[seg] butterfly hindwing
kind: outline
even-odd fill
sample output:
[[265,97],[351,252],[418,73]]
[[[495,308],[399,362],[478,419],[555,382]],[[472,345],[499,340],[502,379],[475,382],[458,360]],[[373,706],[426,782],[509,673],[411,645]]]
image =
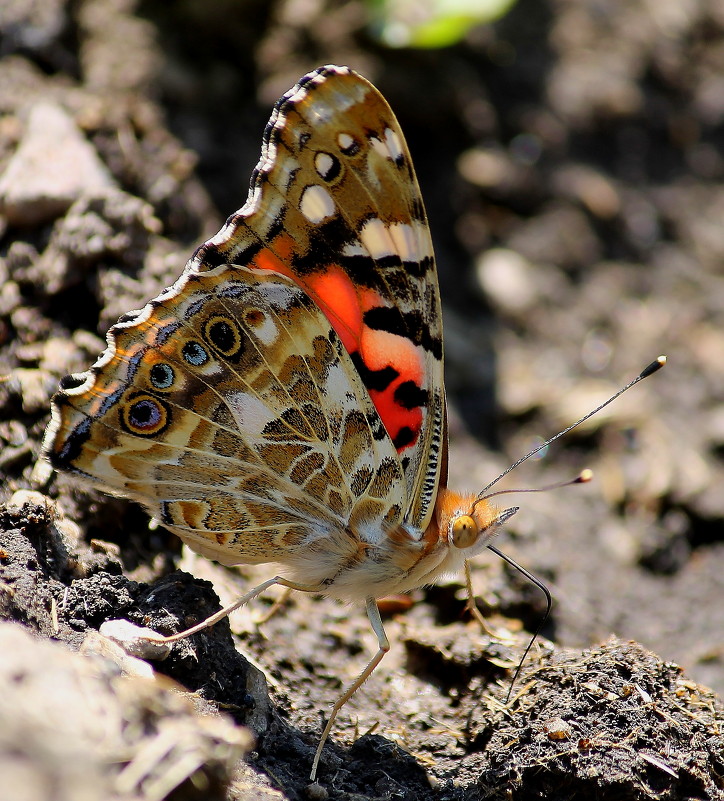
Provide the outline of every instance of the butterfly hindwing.
[[105,488],[140,502],[163,524],[201,552],[225,563],[280,561],[334,532],[346,532],[351,522],[359,535],[373,539],[401,521],[405,489],[399,460],[345,349],[324,315],[301,289],[288,278],[246,268],[222,267],[201,275],[185,275],[170,298],[168,294],[110,330],[108,351],[89,372],[76,377],[56,396],[53,422],[45,445],[53,465],[92,479]]

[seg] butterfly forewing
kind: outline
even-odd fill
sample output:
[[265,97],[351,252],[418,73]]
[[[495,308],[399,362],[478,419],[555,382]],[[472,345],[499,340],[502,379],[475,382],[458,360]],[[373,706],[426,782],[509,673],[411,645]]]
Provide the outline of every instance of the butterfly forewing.
[[424,209],[409,153],[397,121],[383,97],[370,83],[346,68],[325,67],[305,77],[279,101],[267,127],[261,159],[253,177],[248,202],[211,241],[200,247],[188,267],[198,271],[223,262],[248,264],[292,276],[323,310],[346,346],[397,451],[407,480],[406,522],[422,532],[430,521],[440,474],[444,419],[441,315],[433,254]]

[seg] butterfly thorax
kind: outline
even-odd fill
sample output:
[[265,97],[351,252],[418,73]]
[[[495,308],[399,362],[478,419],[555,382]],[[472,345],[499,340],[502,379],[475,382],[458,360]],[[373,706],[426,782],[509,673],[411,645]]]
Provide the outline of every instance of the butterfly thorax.
[[346,601],[409,591],[433,583],[444,576],[458,575],[465,561],[477,555],[490,541],[497,530],[498,509],[487,501],[477,502],[474,494],[460,494],[443,487],[439,492],[432,521],[422,535],[404,523],[394,526],[375,542],[366,541],[356,531],[332,532],[324,539],[324,546],[313,555],[307,550],[285,563],[292,574],[308,576],[313,573],[318,581],[326,585],[326,594]]

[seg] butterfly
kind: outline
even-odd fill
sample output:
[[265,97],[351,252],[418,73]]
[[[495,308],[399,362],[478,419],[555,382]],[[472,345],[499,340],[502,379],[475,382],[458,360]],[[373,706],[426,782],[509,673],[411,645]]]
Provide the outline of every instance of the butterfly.
[[378,641],[378,651],[333,708],[315,754],[311,778],[315,778],[322,750],[340,708],[373,671],[389,648],[376,599],[418,588],[468,568],[468,561],[484,549],[512,510],[500,511],[484,497],[457,493],[447,488],[447,428],[441,308],[433,250],[423,203],[406,142],[390,107],[375,86],[347,67],[325,66],[307,74],[277,102],[263,136],[261,159],[253,172],[247,201],[214,237],[199,247],[176,282],[140,310],[127,313],[107,333],[107,349],[87,372],[64,377],[52,402],[52,417],[44,441],[44,453],[54,467],[135,502],[197,552],[226,565],[275,563],[281,572],[237,600],[235,607],[274,585],[363,603]]

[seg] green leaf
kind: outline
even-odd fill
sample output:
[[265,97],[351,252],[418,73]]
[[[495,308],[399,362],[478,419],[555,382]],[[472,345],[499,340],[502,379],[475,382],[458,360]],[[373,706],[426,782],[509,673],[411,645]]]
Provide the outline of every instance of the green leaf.
[[453,45],[462,39],[472,27],[490,22],[503,16],[514,4],[515,0],[370,0],[379,40],[392,47],[438,48]]

